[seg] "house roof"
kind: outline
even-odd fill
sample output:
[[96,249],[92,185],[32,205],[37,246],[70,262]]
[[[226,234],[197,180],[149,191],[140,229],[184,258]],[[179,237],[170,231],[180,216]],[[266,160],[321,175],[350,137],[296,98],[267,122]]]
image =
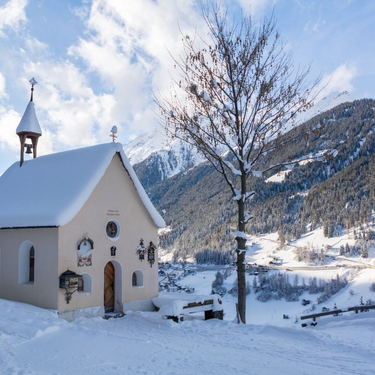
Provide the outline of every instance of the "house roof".
[[38,120],[36,116],[34,102],[30,101],[27,106],[25,111],[19,124],[16,130],[16,133],[19,134],[25,132],[29,133],[33,133],[41,135],[42,133]]
[[88,199],[107,169],[113,157],[116,153],[120,154],[123,164],[133,182],[142,201],[157,227],[165,227],[164,221],[152,204],[139,181],[124,152],[121,144],[115,142],[68,151],[47,155],[25,161],[21,168],[18,162],[14,163],[0,178],[0,228],[35,227],[63,226],[75,217]]

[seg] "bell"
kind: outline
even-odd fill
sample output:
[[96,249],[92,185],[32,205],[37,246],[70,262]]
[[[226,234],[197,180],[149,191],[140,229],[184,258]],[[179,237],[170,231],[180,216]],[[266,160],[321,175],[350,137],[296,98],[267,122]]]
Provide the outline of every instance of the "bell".
[[25,153],[28,154],[32,154],[32,148],[33,148],[32,144],[25,144],[26,149]]

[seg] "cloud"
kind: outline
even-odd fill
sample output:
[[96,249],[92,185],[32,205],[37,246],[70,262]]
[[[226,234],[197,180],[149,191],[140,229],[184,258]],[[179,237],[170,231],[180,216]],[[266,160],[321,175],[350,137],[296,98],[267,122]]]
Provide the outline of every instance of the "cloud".
[[323,76],[319,86],[319,88],[321,91],[319,97],[325,96],[333,92],[338,92],[347,91],[351,93],[354,89],[352,81],[357,77],[358,73],[356,67],[352,65],[342,64],[331,73]]
[[[51,133],[50,149],[62,149],[68,146],[80,146],[89,145],[108,140],[109,129],[113,123],[112,114],[116,101],[112,94],[103,94],[95,95],[83,73],[69,61],[59,61],[47,60],[42,62],[25,64],[25,75],[32,77],[43,71],[42,76],[34,93],[34,100],[36,104],[36,110],[42,114],[44,120],[42,125],[44,137],[44,131]],[[25,91],[28,84],[24,79]]]
[[16,30],[18,29],[21,23],[26,21],[26,16],[24,10],[27,4],[27,0],[10,0],[2,7],[0,7],[0,36],[5,38],[5,34],[3,32],[4,29],[9,28]]
[[48,45],[31,36],[27,36],[25,39],[25,46],[29,54],[29,55],[36,56],[44,56],[49,54],[49,49]]
[[0,99],[3,99],[8,97],[8,95],[6,93],[6,81],[4,76],[0,71]]
[[315,33],[320,34],[322,29],[326,23],[326,20],[321,17],[321,15],[319,15],[319,17],[317,21],[315,22],[310,21],[306,23],[303,30],[309,33]]
[[[179,28],[189,35],[194,34],[195,26],[200,30],[204,29],[195,1],[189,0],[180,1],[162,0],[157,2],[150,0],[125,1],[105,0],[94,0],[86,21],[87,35],[69,49],[69,55],[84,62],[90,71],[98,75],[105,89],[113,94],[116,102],[113,112],[113,120],[117,123],[126,124],[129,132],[139,131],[141,123],[143,132],[151,129],[156,125],[150,99],[152,90],[156,91],[167,92],[169,85],[174,63],[170,55],[178,57],[182,50],[181,36]],[[84,12],[78,12],[81,18],[87,12],[86,8]]]
[[19,140],[17,136],[15,136],[16,129],[21,119],[20,114],[12,109],[8,109],[4,106],[0,106],[0,127],[1,131],[0,146],[1,149],[10,149],[13,151],[19,150]]
[[251,13],[252,16],[258,15],[264,12],[268,5],[272,3],[273,5],[278,1],[276,0],[250,0],[252,1],[246,0],[238,0],[238,2],[242,8],[245,12]]

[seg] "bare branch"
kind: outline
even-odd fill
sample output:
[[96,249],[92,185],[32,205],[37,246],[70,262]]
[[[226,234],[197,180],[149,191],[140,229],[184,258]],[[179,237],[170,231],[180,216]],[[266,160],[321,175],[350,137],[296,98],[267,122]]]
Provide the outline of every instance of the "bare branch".
[[[294,68],[291,54],[287,52],[277,31],[274,17],[266,18],[258,25],[253,25],[251,17],[242,17],[236,22],[229,22],[227,12],[218,5],[202,7],[202,14],[209,32],[208,40],[197,33],[192,38],[181,33],[184,50],[181,57],[172,57],[179,74],[179,81],[172,81],[170,97],[155,95],[155,101],[159,109],[158,120],[172,138],[180,139],[198,150],[224,178],[238,206],[238,233],[244,233],[246,224],[251,217],[250,213],[245,212],[245,203],[254,193],[247,191],[248,179],[252,179],[254,165],[259,163],[266,154],[286,145],[302,133],[288,132],[296,126],[295,119],[296,114],[310,108],[315,98],[312,93],[319,80],[311,84],[306,81],[311,68]],[[245,322],[245,301],[244,292],[245,275],[243,263],[246,249],[246,235],[236,236],[239,294],[239,312],[242,322]],[[264,169],[269,170],[276,166],[269,166]],[[281,161],[278,166],[288,165]]]

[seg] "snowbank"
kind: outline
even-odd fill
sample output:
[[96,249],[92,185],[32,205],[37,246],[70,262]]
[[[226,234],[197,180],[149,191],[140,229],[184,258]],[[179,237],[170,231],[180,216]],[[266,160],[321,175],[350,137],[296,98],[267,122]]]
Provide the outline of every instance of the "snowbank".
[[[372,373],[375,366],[375,350],[373,345],[375,314],[364,313],[357,319],[341,321],[337,320],[311,328],[277,327],[266,325],[238,325],[227,321],[213,320],[204,322],[199,320],[187,321],[179,324],[163,319],[158,313],[128,313],[124,318],[105,320],[99,318],[87,319],[81,318],[71,323],[58,319],[54,313],[27,305],[0,300],[0,317],[2,324],[0,331],[0,373],[5,375],[16,374],[121,374],[179,374],[183,375],[210,374],[258,374],[262,375],[283,374],[293,375],[308,374],[335,375],[350,374],[367,375]],[[45,334],[29,334],[30,327],[36,332],[41,331]],[[3,331],[4,327],[8,327],[8,334]],[[15,322],[20,323],[13,328]]]

